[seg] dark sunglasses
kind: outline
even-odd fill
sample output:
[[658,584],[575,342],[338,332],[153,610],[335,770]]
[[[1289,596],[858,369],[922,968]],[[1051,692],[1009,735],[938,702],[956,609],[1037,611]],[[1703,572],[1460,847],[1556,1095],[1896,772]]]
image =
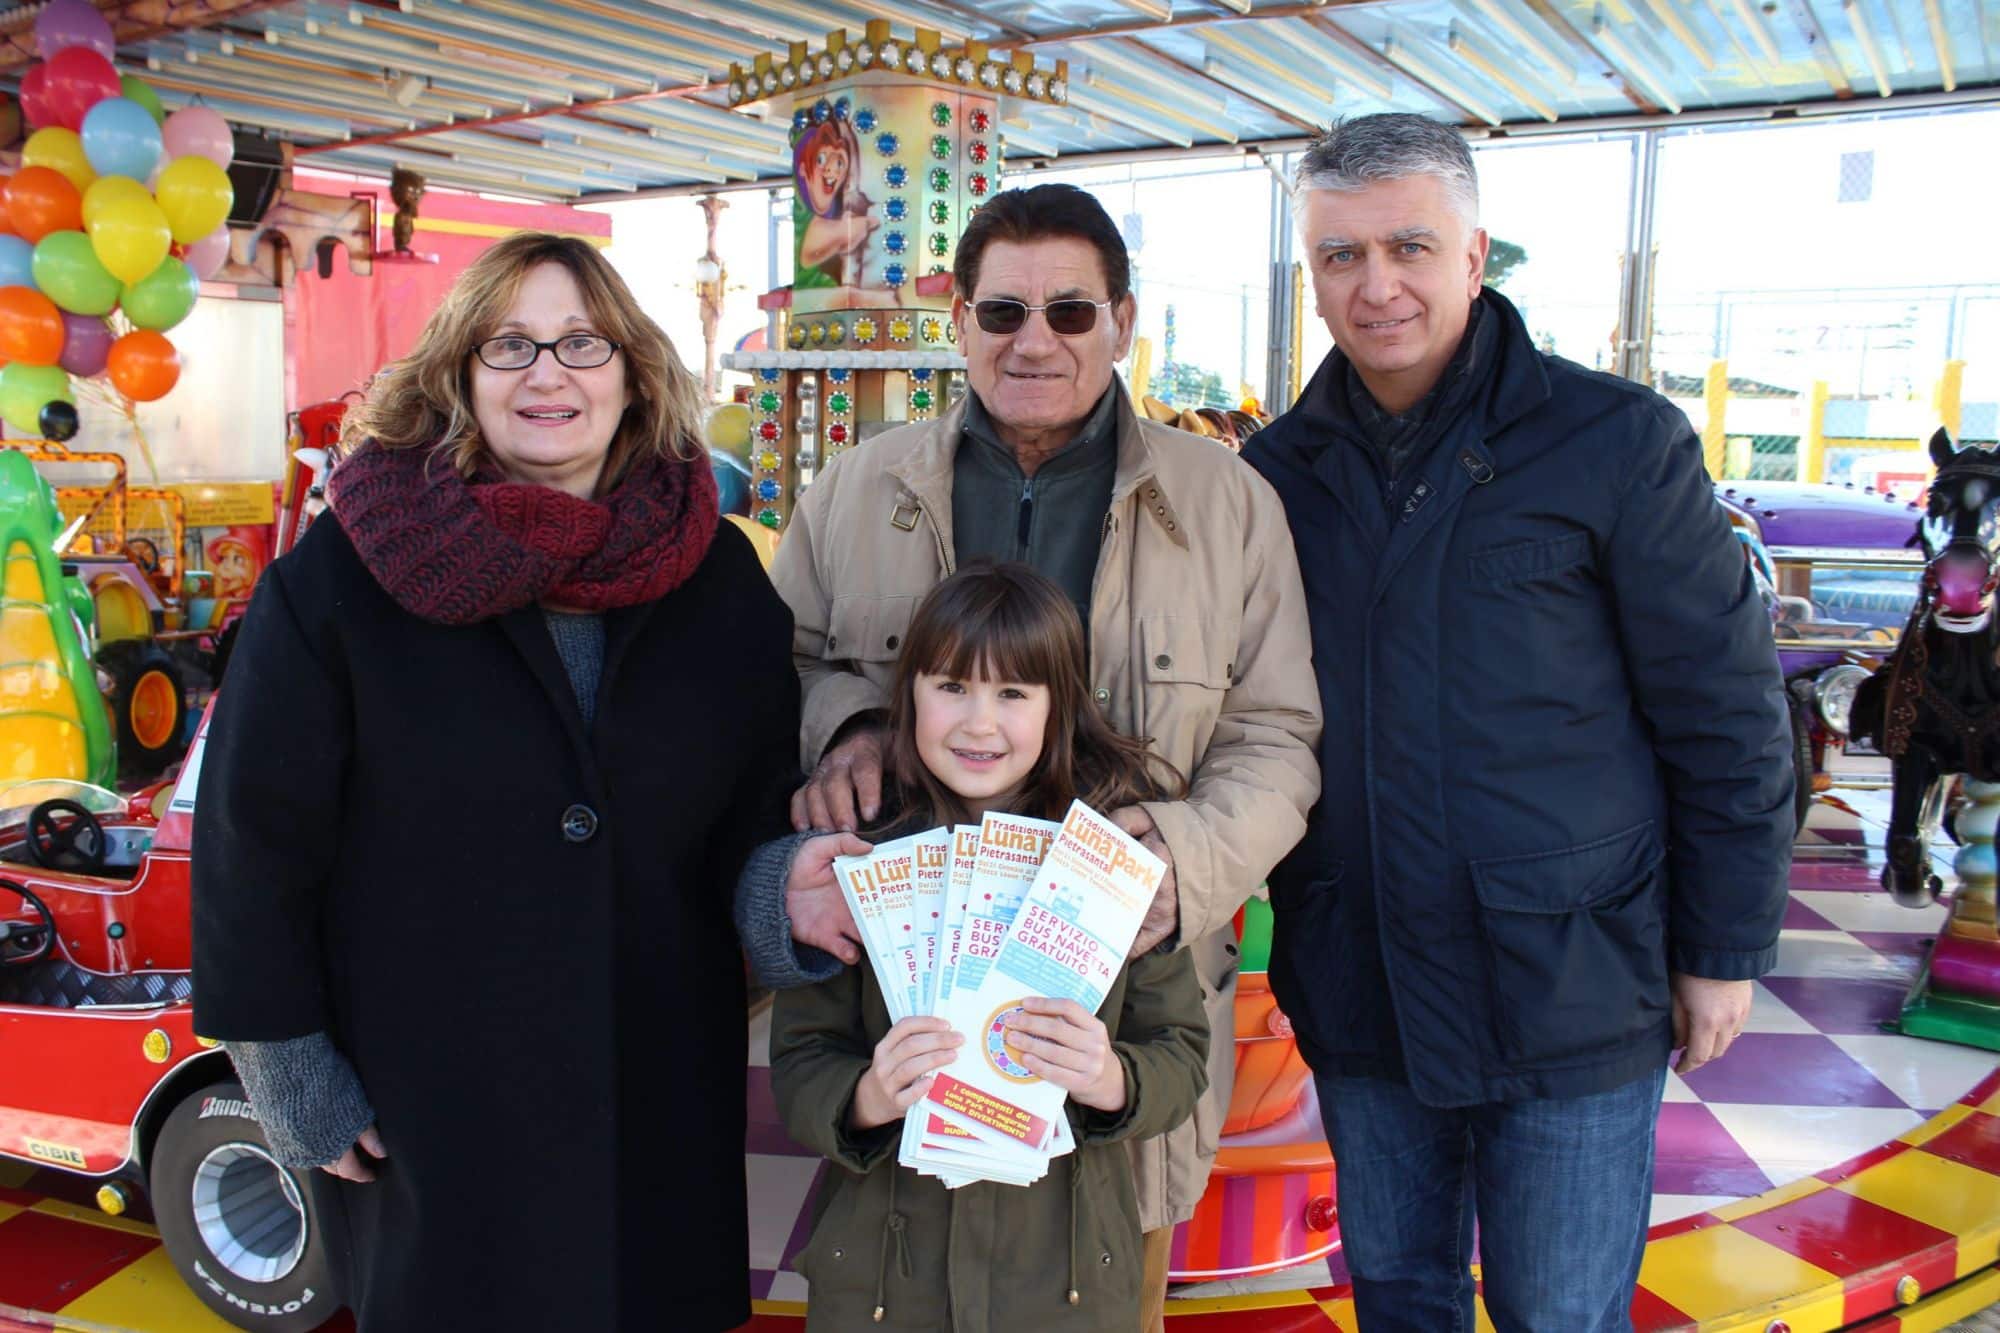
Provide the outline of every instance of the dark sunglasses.
[[973,308],[978,325],[985,332],[997,335],[1010,335],[1018,332],[1024,325],[1030,312],[1043,312],[1051,330],[1058,335],[1073,336],[1089,332],[1097,323],[1097,310],[1113,305],[1110,301],[1097,302],[1081,298],[1068,298],[1040,305],[1029,305],[1013,299],[987,299],[974,303]]

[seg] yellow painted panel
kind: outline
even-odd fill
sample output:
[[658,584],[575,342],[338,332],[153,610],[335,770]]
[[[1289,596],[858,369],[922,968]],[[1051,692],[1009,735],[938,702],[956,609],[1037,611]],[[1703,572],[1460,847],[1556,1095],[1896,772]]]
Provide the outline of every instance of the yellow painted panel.
[[1760,1194],[1711,1209],[1712,1214],[1726,1223],[1823,1191],[1830,1186],[1825,1182],[1813,1177],[1806,1177]]
[[65,778],[83,781],[89,772],[84,733],[75,723],[44,715],[19,714],[0,718],[0,755],[6,759],[0,766],[0,782]]
[[1976,1113],[1973,1107],[1962,1104],[1955,1104],[1941,1111],[1923,1124],[1900,1135],[1896,1141],[1915,1146],[1921,1146],[1954,1127],[1968,1117]]
[[11,1188],[22,1188],[39,1168],[29,1163],[10,1160],[0,1160],[0,1186]]
[[1476,1333],[1497,1333],[1495,1326],[1484,1307],[1482,1299],[1475,1298],[1475,1323]]
[[784,1317],[805,1318],[808,1306],[803,1302],[761,1299],[752,1301],[754,1314]]
[[1284,1291],[1201,1298],[1177,1299],[1171,1301],[1168,1307],[1169,1313],[1185,1315],[1206,1314],[1265,1309],[1309,1307],[1316,1303],[1304,1290]]
[[1911,1151],[1872,1168],[1836,1188],[1958,1236],[1958,1277],[1993,1263],[2000,1252],[2000,1177],[1923,1151]]
[[1332,1323],[1339,1333],[1359,1333],[1359,1322],[1355,1310],[1355,1303],[1350,1299],[1319,1301],[1319,1309]]
[[56,644],[47,609],[40,605],[10,600],[0,606],[0,662],[52,662],[58,660]]
[[0,1201],[0,1222],[4,1222],[23,1211],[25,1206]]
[[78,718],[74,692],[61,672],[54,665],[44,662],[13,661],[0,664],[0,713],[35,712],[52,713],[72,721]]
[[1988,1114],[2000,1114],[2000,1089],[1998,1089],[1981,1102],[1976,1104],[1975,1109]]
[[0,592],[6,599],[40,603],[46,598],[38,564],[24,542],[16,541],[10,551],[5,561],[4,583],[0,585]]
[[1899,1333],[1933,1333],[1954,1324],[2000,1300],[2000,1273],[1990,1270],[1939,1291],[1899,1312]]
[[154,1249],[66,1306],[59,1313],[66,1317],[121,1329],[143,1329],[150,1333],[230,1333],[232,1326],[210,1311],[179,1277],[164,1248]]
[[43,1198],[32,1206],[32,1211],[128,1234],[157,1239],[159,1233],[152,1225],[123,1217],[113,1217],[92,1206],[82,1205],[59,1200]]
[[[1697,1320],[1713,1320],[1787,1302],[1819,1289],[1830,1286],[1837,1316],[1840,1302],[1839,1280],[1832,1274],[1734,1227],[1719,1225],[1700,1228],[1648,1244],[1642,1262],[1640,1284]],[[1827,1327],[1838,1327],[1838,1317]]]

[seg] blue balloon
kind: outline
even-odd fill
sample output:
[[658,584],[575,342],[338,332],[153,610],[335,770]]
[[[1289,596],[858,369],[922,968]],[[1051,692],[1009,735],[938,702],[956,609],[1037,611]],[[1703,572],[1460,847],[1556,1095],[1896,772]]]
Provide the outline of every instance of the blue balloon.
[[99,175],[122,175],[141,181],[147,180],[160,158],[163,150],[161,130],[146,107],[129,98],[113,97],[100,100],[84,116],[80,134],[85,155]]
[[20,237],[11,235],[0,235],[0,287],[23,286],[39,290],[38,284],[34,281],[32,269],[33,246]]

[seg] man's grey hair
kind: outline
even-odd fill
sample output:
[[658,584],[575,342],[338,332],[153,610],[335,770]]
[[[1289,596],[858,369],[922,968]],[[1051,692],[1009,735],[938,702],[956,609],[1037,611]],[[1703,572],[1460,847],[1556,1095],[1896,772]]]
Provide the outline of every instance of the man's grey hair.
[[1385,113],[1339,121],[1310,145],[1297,166],[1291,196],[1295,221],[1301,219],[1306,196],[1313,190],[1355,193],[1375,184],[1422,175],[1438,177],[1448,200],[1470,228],[1478,225],[1478,183],[1473,158],[1465,139],[1455,128],[1424,116],[1406,113]]

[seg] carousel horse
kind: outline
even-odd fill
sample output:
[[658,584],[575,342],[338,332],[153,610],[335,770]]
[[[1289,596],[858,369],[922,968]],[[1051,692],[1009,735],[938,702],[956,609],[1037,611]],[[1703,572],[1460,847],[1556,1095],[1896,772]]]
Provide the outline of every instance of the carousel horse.
[[2000,583],[2000,450],[1975,447],[1957,449],[1942,428],[1929,443],[1936,470],[1926,510],[1909,545],[1921,545],[1927,561],[1915,607],[1894,653],[1859,689],[1853,707],[1853,735],[1873,741],[1892,763],[1893,799],[1882,886],[1902,906],[1924,907],[1936,900],[1942,884],[1930,867],[1928,843],[1955,774],[1986,782],[2000,781],[2000,631],[1995,625],[1994,594]]

